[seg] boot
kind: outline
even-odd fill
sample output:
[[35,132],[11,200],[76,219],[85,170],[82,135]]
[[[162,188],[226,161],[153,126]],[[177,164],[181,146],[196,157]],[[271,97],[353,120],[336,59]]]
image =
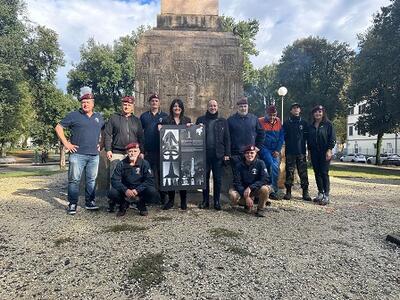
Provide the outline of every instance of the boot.
[[169,198],[167,202],[164,205],[162,209],[164,210],[168,210],[172,208],[173,208],[174,204],[174,199]]
[[290,200],[292,196],[291,193],[291,188],[292,190],[291,186],[286,186],[286,193],[283,198],[283,199],[288,200]]
[[309,188],[303,188],[302,199],[305,201],[312,201],[312,200],[309,194],[308,189]]
[[187,199],[183,198],[181,198],[181,205],[180,206],[182,210],[186,210],[187,208]]
[[199,208],[202,209],[208,209],[209,207],[209,202],[207,202],[203,200],[199,205]]
[[214,209],[218,211],[222,210],[221,209],[221,206],[219,198],[218,200],[216,200],[214,198]]

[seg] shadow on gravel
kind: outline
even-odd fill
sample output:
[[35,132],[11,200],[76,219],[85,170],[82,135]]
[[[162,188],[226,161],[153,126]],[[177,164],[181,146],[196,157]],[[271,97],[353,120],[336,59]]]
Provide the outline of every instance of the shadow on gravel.
[[358,177],[353,177],[339,176],[341,177],[336,177],[338,178],[351,181],[354,182],[366,183],[381,184],[396,185],[400,185],[400,178],[398,179],[388,179],[378,178],[370,179]]

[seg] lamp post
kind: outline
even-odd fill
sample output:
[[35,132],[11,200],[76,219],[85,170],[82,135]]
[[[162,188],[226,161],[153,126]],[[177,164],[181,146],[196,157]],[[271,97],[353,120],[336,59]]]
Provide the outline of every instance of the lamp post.
[[288,91],[286,87],[282,86],[278,89],[278,95],[281,96],[281,122],[283,122],[283,108],[284,96],[286,95]]

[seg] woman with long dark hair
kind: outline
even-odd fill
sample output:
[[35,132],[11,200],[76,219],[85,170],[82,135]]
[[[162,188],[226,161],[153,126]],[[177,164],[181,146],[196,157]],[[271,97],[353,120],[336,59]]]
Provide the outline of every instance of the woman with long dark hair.
[[[161,125],[185,125],[189,126],[192,124],[190,118],[184,116],[184,105],[182,100],[178,99],[174,99],[171,103],[169,112],[170,112],[169,116],[162,120]],[[168,191],[168,201],[164,205],[162,209],[167,210],[173,207],[174,205],[175,191]],[[180,206],[182,210],[187,210],[187,190],[180,190],[181,205]]]
[[333,125],[328,118],[325,109],[322,105],[317,105],[312,110],[312,122],[309,128],[309,133],[307,142],[313,168],[318,189],[318,194],[314,201],[321,205],[327,205],[329,202],[330,186],[329,173],[330,163],[332,156],[332,150],[336,143],[336,134]]

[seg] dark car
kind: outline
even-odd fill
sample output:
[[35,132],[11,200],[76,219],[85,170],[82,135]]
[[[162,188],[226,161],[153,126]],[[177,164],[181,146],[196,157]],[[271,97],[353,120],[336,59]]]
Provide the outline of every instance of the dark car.
[[388,155],[387,159],[382,162],[382,165],[391,165],[400,166],[400,156],[397,154],[393,154],[389,156]]

